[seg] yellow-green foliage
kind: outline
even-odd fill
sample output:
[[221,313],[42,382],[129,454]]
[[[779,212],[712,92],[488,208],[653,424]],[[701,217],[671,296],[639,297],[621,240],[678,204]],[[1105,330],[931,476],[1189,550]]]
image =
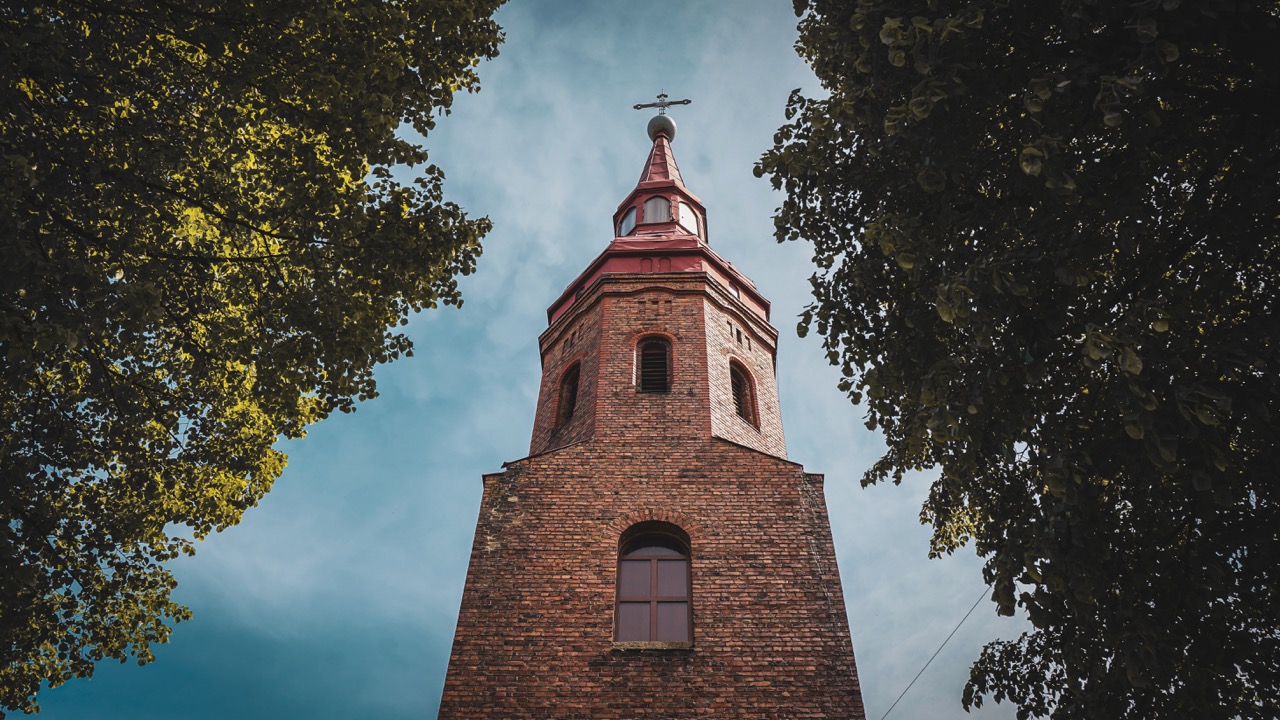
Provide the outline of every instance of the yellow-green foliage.
[[[26,2],[0,7],[0,708],[33,710],[39,685],[90,675],[97,659],[150,661],[151,651],[189,611],[169,600],[174,581],[161,562],[194,550],[193,540],[233,525],[267,492],[286,460],[273,446],[281,437],[300,437],[310,423],[376,394],[371,368],[409,351],[408,340],[390,330],[415,309],[461,303],[454,276],[472,272],[489,221],[471,219],[441,195],[442,176],[422,148],[394,134],[402,124],[425,136],[459,90],[475,90],[477,60],[495,55],[502,34],[490,18],[500,0],[303,1],[172,0],[168,2]],[[392,179],[391,166],[416,165],[420,179],[406,186]]]

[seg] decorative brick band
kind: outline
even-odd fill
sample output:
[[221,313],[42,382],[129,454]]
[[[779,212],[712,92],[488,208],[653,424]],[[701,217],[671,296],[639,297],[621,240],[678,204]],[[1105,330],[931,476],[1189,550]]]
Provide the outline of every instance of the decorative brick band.
[[654,508],[650,507],[637,510],[624,514],[609,523],[609,527],[618,535],[634,525],[648,521],[660,521],[669,523],[680,528],[688,535],[691,542],[697,541],[702,534],[702,528],[696,519],[684,513],[666,508]]
[[666,340],[674,346],[680,339],[674,334],[663,326],[654,325],[643,327],[630,332],[626,335],[626,342],[632,345],[636,345],[642,340],[650,337],[661,338]]

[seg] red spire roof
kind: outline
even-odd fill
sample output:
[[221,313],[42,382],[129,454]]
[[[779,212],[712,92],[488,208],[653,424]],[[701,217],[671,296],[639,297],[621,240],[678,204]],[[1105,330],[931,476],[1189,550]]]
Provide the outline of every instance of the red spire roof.
[[639,184],[658,181],[675,184],[682,187],[683,182],[667,137],[665,133],[659,133],[654,139],[653,147],[639,179]]
[[[684,184],[671,147],[671,141],[675,134],[674,122],[663,114],[650,121],[649,134],[653,144],[644,164],[641,175],[636,185],[619,206],[613,217],[614,226],[618,236],[631,235],[633,231],[648,234],[664,232],[682,234],[687,231],[705,239],[705,228],[699,226],[701,222],[694,223],[689,214],[695,213],[700,218],[705,217],[705,210],[700,201]],[[687,203],[690,207],[682,218],[671,211],[662,217],[645,217],[646,213],[641,209],[646,201],[656,196],[667,199],[669,210],[676,211],[679,206]],[[684,223],[683,231],[679,224],[682,219]]]
[[709,278],[729,293],[750,312],[768,321],[770,304],[756,289],[754,283],[709,247],[705,206],[685,187],[670,146],[675,130],[674,121],[663,114],[650,120],[648,133],[653,144],[638,182],[618,207],[613,216],[613,239],[607,247],[548,309],[548,320],[554,323],[598,281],[607,276],[619,274],[634,275],[649,273],[695,273]]

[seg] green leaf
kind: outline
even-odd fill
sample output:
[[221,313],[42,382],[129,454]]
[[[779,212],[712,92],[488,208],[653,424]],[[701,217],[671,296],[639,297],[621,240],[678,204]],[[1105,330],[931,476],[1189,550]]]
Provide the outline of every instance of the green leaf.
[[1139,375],[1142,371],[1143,367],[1143,363],[1141,358],[1133,348],[1129,347],[1123,350],[1121,354],[1121,366],[1124,372],[1130,375]]
[[1145,429],[1141,423],[1137,418],[1126,418],[1124,424],[1124,428],[1127,435],[1133,439],[1142,439],[1145,435]]
[[1042,170],[1042,161],[1044,157],[1044,153],[1038,148],[1033,146],[1028,146],[1023,148],[1019,156],[1019,163],[1023,173],[1032,176],[1038,176]]

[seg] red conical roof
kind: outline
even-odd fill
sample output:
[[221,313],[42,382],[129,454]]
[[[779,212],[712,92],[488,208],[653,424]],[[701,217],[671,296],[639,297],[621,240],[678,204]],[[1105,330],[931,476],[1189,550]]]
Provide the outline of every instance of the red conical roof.
[[[688,216],[678,217],[673,213],[661,218],[655,217],[643,217],[642,207],[649,198],[662,197],[668,201],[670,211],[688,203],[699,218],[705,217],[705,210],[701,202],[684,184],[671,147],[671,140],[674,135],[674,124],[669,122],[664,124],[651,125],[649,134],[652,141],[652,147],[646,158],[641,175],[636,185],[619,206],[614,215],[614,226],[619,236],[632,234],[632,230],[645,234],[684,234],[690,232],[705,239],[705,229],[694,226],[702,223],[690,224]],[[631,225],[624,229],[620,226],[624,217],[628,212],[633,221],[638,219],[640,226]],[[686,222],[682,230],[679,222],[682,218]]]
[[770,304],[756,289],[753,282],[708,246],[706,211],[701,201],[685,187],[670,146],[675,124],[663,115],[650,122],[649,135],[653,143],[637,184],[618,207],[613,216],[614,237],[608,246],[548,309],[548,320],[553,323],[571,307],[598,281],[607,276],[624,275],[690,273],[709,278],[719,287],[728,289],[736,303],[742,303],[748,312],[768,321]]
[[639,180],[639,184],[658,181],[670,182],[683,187],[683,182],[666,134],[657,134],[652,149]]

